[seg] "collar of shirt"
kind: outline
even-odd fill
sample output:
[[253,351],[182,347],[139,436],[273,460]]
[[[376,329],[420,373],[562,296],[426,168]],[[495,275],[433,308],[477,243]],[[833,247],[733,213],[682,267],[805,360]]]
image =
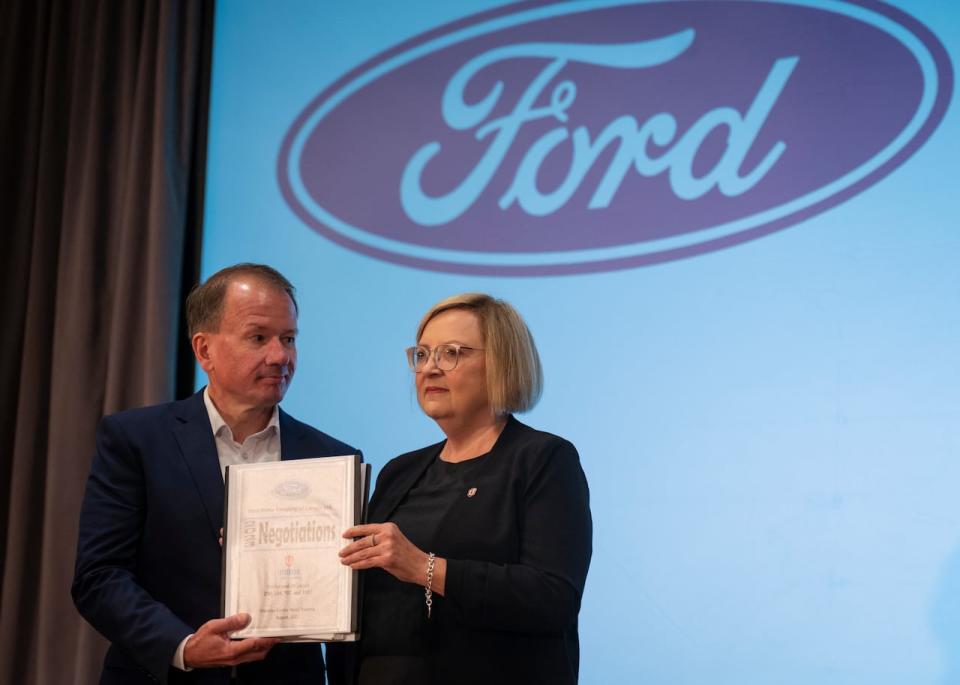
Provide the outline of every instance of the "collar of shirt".
[[248,436],[241,445],[234,440],[232,431],[212,402],[208,391],[205,387],[203,397],[214,436],[222,475],[225,473],[226,465],[234,464],[275,461],[280,461],[279,408],[275,406],[267,426],[260,431]]

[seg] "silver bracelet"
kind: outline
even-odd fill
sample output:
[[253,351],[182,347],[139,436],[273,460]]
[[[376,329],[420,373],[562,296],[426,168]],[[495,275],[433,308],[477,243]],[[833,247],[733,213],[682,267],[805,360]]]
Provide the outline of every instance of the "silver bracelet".
[[433,580],[436,556],[432,551],[428,555],[426,581],[425,590],[425,602],[427,613],[427,618],[431,618],[432,602],[432,584]]

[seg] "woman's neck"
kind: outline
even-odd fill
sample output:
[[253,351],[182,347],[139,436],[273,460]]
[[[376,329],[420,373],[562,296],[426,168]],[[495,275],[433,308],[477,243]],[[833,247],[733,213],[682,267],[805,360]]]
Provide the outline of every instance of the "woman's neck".
[[447,441],[440,455],[440,459],[447,462],[460,462],[475,458],[489,452],[493,447],[506,424],[508,417],[493,415],[486,421],[470,426],[460,426],[456,427],[442,426],[447,437]]

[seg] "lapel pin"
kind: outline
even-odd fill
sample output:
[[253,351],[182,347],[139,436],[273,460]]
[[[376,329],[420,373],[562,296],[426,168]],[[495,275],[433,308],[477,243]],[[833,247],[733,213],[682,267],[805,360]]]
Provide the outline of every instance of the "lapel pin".
[[467,492],[467,497],[472,498],[477,492],[477,488],[475,487],[471,487]]

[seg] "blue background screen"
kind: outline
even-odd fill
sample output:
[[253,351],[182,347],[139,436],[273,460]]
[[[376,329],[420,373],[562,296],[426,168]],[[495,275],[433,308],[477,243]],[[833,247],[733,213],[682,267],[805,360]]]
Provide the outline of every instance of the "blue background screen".
[[[215,28],[202,276],[242,260],[277,266],[297,287],[301,308],[298,370],[283,407],[296,417],[361,448],[375,471],[395,455],[441,440],[442,433],[418,408],[404,354],[427,307],[454,292],[483,291],[508,300],[525,316],[537,342],[546,374],[543,400],[523,421],[568,438],[578,447],[591,490],[595,549],[580,616],[582,683],[960,683],[960,216],[957,190],[960,125],[952,74],[960,48],[960,5],[932,0],[856,5],[833,2],[639,2],[635,23],[613,3],[534,6],[536,17],[481,0],[338,3],[233,1],[218,3]],[[404,190],[403,178],[417,152],[438,144],[413,190],[438,198],[466,178],[498,135],[504,142],[526,92],[545,113],[527,115],[487,184],[452,217]],[[619,137],[607,148],[590,147],[610,122],[628,114],[639,129],[660,113],[660,138]],[[588,206],[620,149],[633,155],[607,206]],[[489,59],[463,88],[459,111],[441,106],[455,74],[473,59]],[[503,87],[490,113],[469,122],[469,110],[499,82]],[[747,189],[736,187],[779,144],[785,146],[765,174]],[[568,199],[550,195],[577,167],[584,172]],[[708,115],[725,124],[686,138],[687,158],[679,140]],[[535,164],[536,143],[558,129],[556,144]],[[710,179],[717,180],[695,198],[683,178]],[[642,153],[662,160],[661,170],[636,171]],[[560,66],[540,92],[533,83],[552,63]],[[678,34],[678,56],[653,40]]]

